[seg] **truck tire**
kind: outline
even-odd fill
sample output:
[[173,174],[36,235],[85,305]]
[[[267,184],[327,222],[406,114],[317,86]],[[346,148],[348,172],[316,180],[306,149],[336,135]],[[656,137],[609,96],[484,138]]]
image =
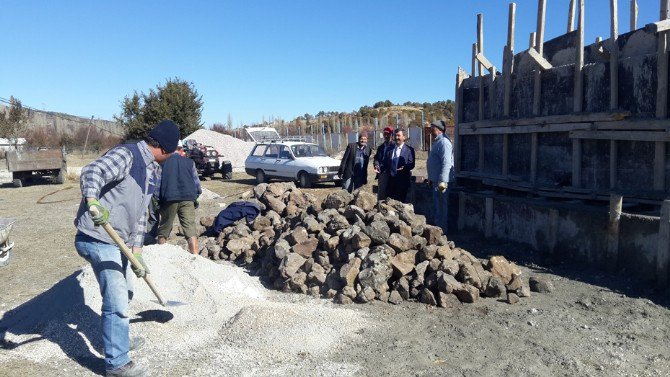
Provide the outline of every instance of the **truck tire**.
[[56,176],[55,182],[58,184],[63,184],[65,181],[65,176],[66,174],[65,169],[60,169],[57,175]]
[[12,180],[12,183],[15,188],[20,188],[24,186],[24,183],[22,179],[20,178],[16,178]]
[[259,168],[256,172],[256,183],[259,184],[266,182],[266,177],[264,172],[260,169]]

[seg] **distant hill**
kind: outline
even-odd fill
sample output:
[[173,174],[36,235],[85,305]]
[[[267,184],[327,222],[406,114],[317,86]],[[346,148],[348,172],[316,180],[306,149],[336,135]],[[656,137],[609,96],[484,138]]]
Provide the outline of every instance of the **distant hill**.
[[[80,127],[88,127],[92,123],[94,127],[106,133],[116,136],[123,136],[124,131],[120,125],[115,121],[85,118],[73,115],[63,113],[37,110],[32,109],[28,111],[28,129],[46,128],[54,130],[58,134],[65,134],[74,135]],[[0,104],[0,111],[5,111],[6,106]]]

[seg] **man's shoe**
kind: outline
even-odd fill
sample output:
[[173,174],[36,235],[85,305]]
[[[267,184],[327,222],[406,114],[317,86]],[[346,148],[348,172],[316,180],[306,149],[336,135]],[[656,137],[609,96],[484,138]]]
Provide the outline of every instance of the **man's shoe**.
[[105,372],[107,377],[143,377],[148,376],[147,370],[131,361],[123,366],[113,370]]
[[140,349],[145,343],[145,339],[139,336],[135,336],[137,337],[132,337],[129,342],[129,351],[134,351]]

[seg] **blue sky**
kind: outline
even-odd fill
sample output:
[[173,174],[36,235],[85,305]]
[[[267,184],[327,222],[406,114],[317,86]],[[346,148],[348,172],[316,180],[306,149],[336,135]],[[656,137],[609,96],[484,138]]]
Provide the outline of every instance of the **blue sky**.
[[[34,108],[105,119],[119,113],[121,100],[135,91],[146,92],[174,76],[192,82],[203,99],[203,120],[207,128],[216,122],[225,123],[229,113],[235,125],[277,118],[288,120],[306,113],[314,114],[320,111],[351,111],[381,100],[431,102],[453,98],[455,74],[459,65],[470,69],[471,45],[476,39],[476,13],[484,13],[485,53],[495,66],[502,67],[502,50],[506,40],[508,0],[383,1],[252,0],[238,1],[58,1],[4,0],[0,14],[0,28],[3,36],[0,63],[0,98],[13,95]],[[586,0],[586,40],[589,44],[598,36],[609,38],[609,2],[604,0]],[[516,52],[528,47],[528,34],[536,28],[537,0],[518,0],[517,6]],[[546,40],[565,33],[569,0],[548,0]],[[638,27],[658,19],[659,7],[658,0],[641,0]],[[620,32],[628,32],[629,0],[619,0]]]

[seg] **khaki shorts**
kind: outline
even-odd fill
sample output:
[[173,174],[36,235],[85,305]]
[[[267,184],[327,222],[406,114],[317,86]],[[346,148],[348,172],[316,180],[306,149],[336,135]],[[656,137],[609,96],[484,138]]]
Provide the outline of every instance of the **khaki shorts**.
[[197,237],[197,232],[195,224],[195,207],[193,201],[176,201],[174,202],[161,203],[160,212],[160,223],[158,231],[158,237],[168,238],[172,230],[173,224],[176,216],[178,216],[180,224],[184,232],[184,236],[188,238],[193,237]]

